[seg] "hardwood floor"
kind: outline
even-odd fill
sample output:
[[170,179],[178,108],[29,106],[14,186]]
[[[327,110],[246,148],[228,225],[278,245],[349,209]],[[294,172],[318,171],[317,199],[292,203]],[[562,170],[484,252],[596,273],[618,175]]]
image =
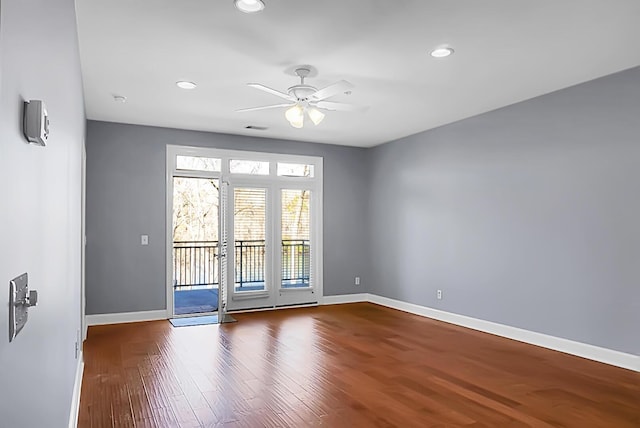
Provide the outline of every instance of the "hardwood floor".
[[85,365],[78,427],[298,427],[315,426],[342,427],[605,427],[609,428],[640,427],[640,374],[595,362],[366,303],[234,315],[240,322],[232,324],[174,328],[166,321],[91,327],[84,349]]

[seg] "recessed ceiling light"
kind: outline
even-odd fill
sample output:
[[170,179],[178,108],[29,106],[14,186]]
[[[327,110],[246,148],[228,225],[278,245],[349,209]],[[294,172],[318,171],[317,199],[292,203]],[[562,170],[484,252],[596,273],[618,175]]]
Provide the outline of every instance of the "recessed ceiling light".
[[262,0],[234,0],[235,7],[239,10],[245,13],[254,13],[259,12],[263,10],[265,6]]
[[431,51],[430,55],[435,58],[443,58],[449,56],[454,53],[453,49],[448,47],[444,47],[442,48],[438,48]]
[[196,88],[197,85],[195,83],[188,81],[180,81],[176,82],[176,84],[179,88],[184,89],[192,89]]

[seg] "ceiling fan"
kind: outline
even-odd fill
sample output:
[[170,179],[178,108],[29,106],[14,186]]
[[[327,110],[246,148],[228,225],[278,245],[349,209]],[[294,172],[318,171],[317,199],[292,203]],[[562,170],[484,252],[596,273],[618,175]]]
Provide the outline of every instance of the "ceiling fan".
[[238,112],[246,112],[278,108],[289,107],[285,113],[285,117],[294,128],[302,128],[304,124],[305,113],[314,124],[318,125],[326,115],[319,110],[338,111],[361,111],[367,109],[365,108],[345,103],[326,101],[325,100],[335,95],[348,92],[354,85],[344,80],[339,81],[319,90],[312,86],[305,84],[305,78],[310,74],[310,68],[296,68],[295,73],[300,79],[300,83],[289,88],[286,93],[268,87],[261,84],[253,83],[247,85],[287,100],[287,103],[235,110]]

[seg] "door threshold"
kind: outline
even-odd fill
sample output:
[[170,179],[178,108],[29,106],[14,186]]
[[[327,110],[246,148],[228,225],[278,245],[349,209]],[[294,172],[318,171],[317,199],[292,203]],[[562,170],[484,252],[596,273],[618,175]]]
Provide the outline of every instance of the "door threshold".
[[228,310],[227,313],[231,314],[246,313],[259,312],[277,310],[282,309],[305,308],[311,307],[315,307],[320,306],[318,302],[314,303],[308,303],[298,304],[284,305],[272,306],[257,308],[244,309]]
[[185,318],[198,317],[205,316],[209,316],[218,315],[218,311],[214,311],[212,312],[191,313],[189,314],[175,314],[169,318],[172,318],[170,319]]

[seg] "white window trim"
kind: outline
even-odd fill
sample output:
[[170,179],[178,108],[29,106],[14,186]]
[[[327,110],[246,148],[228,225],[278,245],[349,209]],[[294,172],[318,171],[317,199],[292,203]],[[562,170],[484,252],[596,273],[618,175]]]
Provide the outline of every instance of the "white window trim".
[[[244,184],[263,184],[277,189],[286,188],[306,188],[313,191],[316,195],[316,200],[320,202],[313,212],[315,219],[312,226],[312,237],[314,241],[315,265],[313,290],[317,295],[318,304],[324,298],[323,275],[323,158],[318,156],[295,155],[266,152],[220,149],[215,148],[174,145],[167,145],[166,156],[166,223],[165,227],[166,253],[166,272],[167,312],[170,316],[175,317],[173,287],[171,283],[172,273],[172,242],[173,238],[171,234],[173,213],[172,201],[173,197],[173,177],[216,178],[223,180],[231,180],[235,177]],[[220,172],[206,171],[196,171],[176,169],[176,155],[218,158],[222,159]],[[266,161],[270,162],[270,175],[231,174],[229,170],[229,159]],[[314,177],[277,176],[277,162],[307,164],[314,166]],[[286,289],[287,294],[296,290]]]

